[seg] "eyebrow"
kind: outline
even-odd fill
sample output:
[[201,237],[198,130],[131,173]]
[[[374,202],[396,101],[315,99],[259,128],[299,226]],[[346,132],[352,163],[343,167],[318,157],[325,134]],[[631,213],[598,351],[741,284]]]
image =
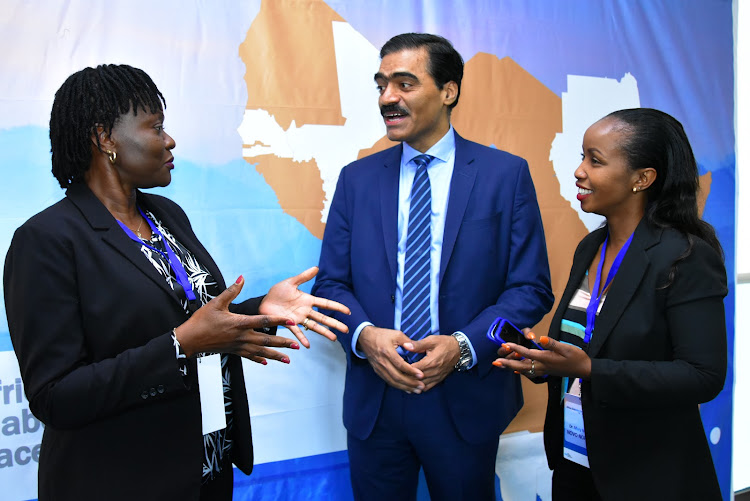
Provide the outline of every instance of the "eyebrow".
[[376,81],[379,79],[385,80],[387,81],[396,78],[407,78],[412,79],[416,81],[420,81],[418,77],[412,73],[404,71],[399,72],[395,72],[389,76],[384,75],[383,73],[379,72],[374,75],[374,80]]

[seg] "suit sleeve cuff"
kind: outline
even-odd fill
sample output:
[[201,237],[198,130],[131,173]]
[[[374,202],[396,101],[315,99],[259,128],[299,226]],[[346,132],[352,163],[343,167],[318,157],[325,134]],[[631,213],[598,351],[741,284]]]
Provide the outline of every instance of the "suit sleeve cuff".
[[358,339],[363,329],[368,326],[373,326],[372,322],[362,322],[356,329],[352,337],[351,350],[355,355],[361,359],[366,359],[366,355],[357,350],[356,346],[357,346]]

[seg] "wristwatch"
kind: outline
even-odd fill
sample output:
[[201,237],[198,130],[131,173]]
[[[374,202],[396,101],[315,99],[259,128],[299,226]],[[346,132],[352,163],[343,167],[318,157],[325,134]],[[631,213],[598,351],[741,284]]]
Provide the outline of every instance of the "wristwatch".
[[451,335],[459,342],[460,355],[459,359],[454,368],[456,371],[461,372],[468,370],[473,360],[471,350],[467,336],[461,332],[456,332]]

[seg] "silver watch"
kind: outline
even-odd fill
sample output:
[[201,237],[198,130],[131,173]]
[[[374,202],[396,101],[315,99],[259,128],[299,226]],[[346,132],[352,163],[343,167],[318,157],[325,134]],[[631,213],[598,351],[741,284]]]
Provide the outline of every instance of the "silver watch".
[[457,372],[467,371],[473,360],[471,350],[467,336],[464,333],[456,332],[451,335],[459,342],[460,355],[459,359],[454,368]]

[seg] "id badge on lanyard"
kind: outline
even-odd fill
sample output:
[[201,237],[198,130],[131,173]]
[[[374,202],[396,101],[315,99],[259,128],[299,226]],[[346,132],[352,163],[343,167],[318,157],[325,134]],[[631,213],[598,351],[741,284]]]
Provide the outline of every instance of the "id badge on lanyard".
[[212,354],[200,357],[197,360],[199,390],[200,394],[202,421],[202,431],[204,435],[219,430],[226,428],[227,424],[224,403],[223,385],[221,363],[221,355],[217,354]]
[[[563,456],[567,459],[589,469],[589,464],[581,398],[581,379],[576,377],[569,391],[565,393],[563,398],[564,426]],[[603,287],[600,287],[609,234],[603,243],[594,286],[589,304],[587,308],[587,320],[583,342],[588,345],[591,339],[600,305],[604,292],[611,283],[621,264],[633,238],[633,233],[629,238],[618,253],[610,269]],[[564,378],[564,384],[566,388],[568,378]]]
[[580,395],[580,379],[576,378],[569,392],[566,393],[563,400],[564,412],[564,429],[563,456],[567,459],[589,469],[589,463],[586,445],[584,421]]
[[[227,427],[226,416],[224,408],[223,382],[221,364],[221,356],[217,354],[201,356],[197,360],[198,380],[201,406],[203,435]],[[175,274],[178,282],[183,289],[188,302],[188,308],[192,314],[199,308],[200,304],[190,282],[184,267],[171,248],[167,240],[149,218],[138,208],[139,212],[149,225],[153,233],[162,238],[166,252],[166,258]],[[125,224],[118,220],[119,225],[131,239],[163,255],[161,251],[149,245],[136,236]]]

